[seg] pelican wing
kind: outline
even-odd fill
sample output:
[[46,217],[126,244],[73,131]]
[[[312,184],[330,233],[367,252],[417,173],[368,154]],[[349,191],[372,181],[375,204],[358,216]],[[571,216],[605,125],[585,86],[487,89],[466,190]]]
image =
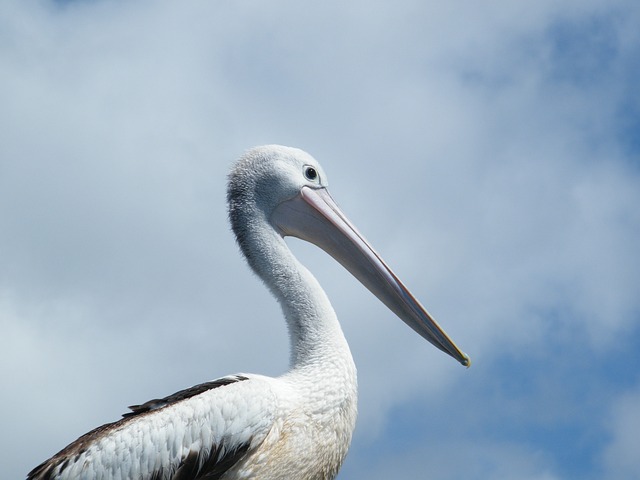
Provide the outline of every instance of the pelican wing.
[[201,384],[160,399],[155,399],[135,406],[118,421],[103,425],[82,436],[28,474],[28,480],[96,479],[125,478],[150,480],[161,479],[189,480],[196,479],[218,479],[249,452],[261,444],[273,424],[276,401],[269,384],[264,377],[254,376],[234,375]]

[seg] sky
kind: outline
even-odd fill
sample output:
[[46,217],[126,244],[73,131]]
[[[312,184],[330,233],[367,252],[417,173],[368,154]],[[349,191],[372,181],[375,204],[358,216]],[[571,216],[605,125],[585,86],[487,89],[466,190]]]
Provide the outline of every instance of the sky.
[[359,370],[359,416],[353,443],[338,479],[626,480],[640,478],[640,207],[640,5],[635,0],[493,1],[294,1],[6,0],[0,3],[0,422],[0,463],[5,478],[18,478],[86,431],[119,418],[126,408],[232,372],[279,375],[288,368],[288,338],[278,306],[240,257],[226,219],[225,182],[231,163],[251,146],[276,143],[299,147],[317,157],[328,174],[331,193],[350,218],[474,363],[466,370],[411,331],[334,261],[314,247],[292,239],[291,248],[318,278],[334,304]]

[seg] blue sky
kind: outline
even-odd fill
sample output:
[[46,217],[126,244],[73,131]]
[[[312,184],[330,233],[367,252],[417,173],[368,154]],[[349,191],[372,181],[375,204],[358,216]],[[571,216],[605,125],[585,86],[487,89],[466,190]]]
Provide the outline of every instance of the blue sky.
[[634,479],[640,477],[637,445],[640,428],[640,212],[640,8],[634,0],[539,2],[324,2],[319,6],[282,1],[216,2],[8,0],[0,8],[0,374],[4,394],[0,399],[0,463],[7,478],[21,478],[34,466],[92,427],[114,420],[129,406],[229,373],[252,372],[276,375],[287,369],[288,343],[279,308],[240,259],[225,219],[225,177],[232,160],[255,144],[280,143],[307,149],[325,166],[337,202],[474,362],[467,371],[407,329],[339,266],[313,247],[292,240],[292,247],[320,280],[335,305],[358,366],[360,391],[358,427],[340,479],[438,478],[545,480],[574,479]]

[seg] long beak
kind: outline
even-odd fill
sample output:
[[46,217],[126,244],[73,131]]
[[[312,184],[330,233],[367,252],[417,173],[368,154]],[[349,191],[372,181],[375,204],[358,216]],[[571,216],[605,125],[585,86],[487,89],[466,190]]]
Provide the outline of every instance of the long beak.
[[470,366],[470,358],[461,351],[399,279],[341,211],[325,188],[315,189],[304,186],[297,196],[278,205],[271,218],[284,236],[290,235],[311,242],[324,250],[340,263],[391,310],[421,336],[465,366]]

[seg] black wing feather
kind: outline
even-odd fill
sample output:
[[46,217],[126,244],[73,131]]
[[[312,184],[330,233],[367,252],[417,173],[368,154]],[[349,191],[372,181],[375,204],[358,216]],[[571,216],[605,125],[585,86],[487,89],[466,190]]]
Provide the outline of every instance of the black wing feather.
[[191,452],[181,463],[171,480],[219,480],[225,472],[234,465],[245,455],[249,448],[250,443],[245,443],[236,449],[228,452],[219,459],[219,449],[213,449],[200,467],[200,461],[201,455],[197,452]]
[[139,405],[133,405],[128,407],[132,412],[123,413],[123,417],[130,417],[161,408],[169,405],[195,396],[209,390],[249,379],[241,375],[233,375],[196,385],[187,389],[182,390],[160,399],[153,399]]

